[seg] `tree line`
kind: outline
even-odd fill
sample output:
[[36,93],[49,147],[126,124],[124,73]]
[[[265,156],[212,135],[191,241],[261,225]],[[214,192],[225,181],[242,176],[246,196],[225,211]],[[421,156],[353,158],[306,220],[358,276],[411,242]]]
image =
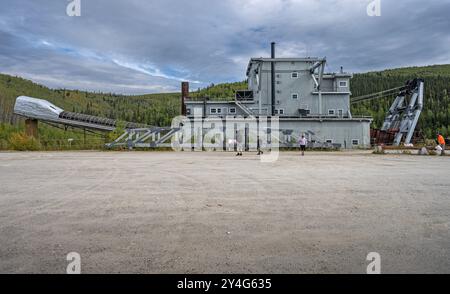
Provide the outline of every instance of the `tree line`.
[[[8,75],[0,74],[0,123],[2,127],[0,131],[0,148],[4,148],[8,137],[7,133],[23,130],[23,119],[13,114],[13,109],[16,97],[23,95],[45,99],[51,102],[67,111],[77,112],[155,126],[167,126],[171,124],[172,118],[180,114],[180,93],[171,93],[130,96],[111,93],[101,93],[62,89],[51,89],[22,78]],[[450,65],[435,65],[437,66],[403,68],[376,72],[355,74],[351,82],[351,89],[353,96],[360,96],[401,86],[408,80],[415,78],[424,78],[425,84],[424,109],[419,121],[418,127],[430,140],[435,137],[436,132],[440,132],[445,136],[450,136]],[[352,106],[352,114],[357,115],[369,115],[374,118],[373,127],[380,128],[387,111],[395,97],[390,97],[363,102]],[[213,85],[195,91],[190,94],[192,99],[200,99],[205,96],[215,100],[228,100],[233,99],[235,91],[248,88],[246,81]],[[80,139],[80,135],[52,128],[41,124],[40,133],[43,139],[49,141],[55,138],[66,138],[70,136]]]

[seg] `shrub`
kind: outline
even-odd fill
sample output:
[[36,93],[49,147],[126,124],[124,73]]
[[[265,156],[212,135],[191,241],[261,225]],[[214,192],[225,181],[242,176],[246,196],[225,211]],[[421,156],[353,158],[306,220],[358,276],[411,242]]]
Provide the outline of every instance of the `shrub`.
[[385,154],[385,151],[383,147],[381,146],[376,146],[373,152],[373,154]]
[[7,140],[4,139],[0,139],[0,150],[6,150],[8,149],[8,145],[9,145]]
[[32,137],[28,136],[24,133],[23,132],[19,132],[17,133],[13,133],[9,139],[9,147],[13,149],[13,150],[24,151],[33,151],[40,150],[41,146],[38,140]]
[[426,139],[425,141],[425,145],[428,146],[434,146],[432,147],[436,146],[436,140],[434,139]]
[[111,142],[115,140],[125,132],[126,122],[118,120],[116,122],[116,126],[115,130],[109,133],[108,134],[108,138],[110,142]]

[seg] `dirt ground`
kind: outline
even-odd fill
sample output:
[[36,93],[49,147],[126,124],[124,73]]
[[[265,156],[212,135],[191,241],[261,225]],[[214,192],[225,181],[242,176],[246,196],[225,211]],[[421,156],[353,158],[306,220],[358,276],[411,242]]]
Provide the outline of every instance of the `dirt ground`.
[[245,154],[241,159],[230,153],[121,152],[38,152],[34,153],[0,153],[0,273],[66,273],[66,254],[77,251],[81,256],[81,273],[366,273],[368,252],[379,252],[382,273],[450,273],[450,157],[425,157],[406,155],[373,155],[366,152],[309,153],[303,159],[296,152],[282,153],[276,163],[261,163],[256,154]]

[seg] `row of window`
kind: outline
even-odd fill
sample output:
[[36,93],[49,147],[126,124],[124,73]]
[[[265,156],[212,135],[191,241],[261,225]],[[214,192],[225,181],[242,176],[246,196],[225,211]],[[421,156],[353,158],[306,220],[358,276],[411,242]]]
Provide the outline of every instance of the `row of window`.
[[[353,146],[357,146],[361,145],[358,143],[360,143],[359,139],[354,139],[352,140],[352,144]],[[334,140],[332,139],[328,139],[327,138],[326,143],[333,144],[334,142]]]
[[[337,111],[334,109],[329,109],[328,111],[328,115],[332,116],[333,115],[343,116],[343,112],[345,112],[341,109],[338,109]],[[285,114],[285,110],[283,109],[275,109],[275,114],[277,114],[281,115]],[[309,113],[310,115],[310,110],[306,110],[308,115]]]
[[[210,114],[217,115],[219,115],[227,112],[232,115],[236,114],[236,108],[233,107],[229,108],[224,107],[226,108],[210,108]],[[329,109],[328,111],[328,115],[332,116],[334,115],[343,116],[344,111],[341,109],[336,110],[334,109]],[[285,114],[285,110],[280,108],[281,109],[275,109],[275,114],[278,115],[283,115]],[[187,115],[191,115],[191,110],[187,108]],[[306,110],[308,115],[310,112],[310,110]]]
[[[220,108],[216,107],[218,108],[210,108],[210,114],[220,114],[227,113],[232,115],[236,114],[236,108],[234,107],[229,108],[223,107],[225,108]],[[191,109],[189,108],[186,109],[186,114],[189,115],[191,115]]]
[[328,115],[334,116],[333,115],[343,116],[343,112],[344,113],[343,109],[339,109],[337,110],[333,109],[329,109],[328,111]]
[[228,109],[228,114],[236,114],[236,108],[232,107],[230,108],[214,108],[210,108],[210,114],[222,114],[226,112],[227,112],[227,109]]
[[[339,81],[339,87],[348,87],[348,85],[347,81]],[[299,77],[299,73],[297,72],[292,72],[291,74],[291,78],[297,78]]]

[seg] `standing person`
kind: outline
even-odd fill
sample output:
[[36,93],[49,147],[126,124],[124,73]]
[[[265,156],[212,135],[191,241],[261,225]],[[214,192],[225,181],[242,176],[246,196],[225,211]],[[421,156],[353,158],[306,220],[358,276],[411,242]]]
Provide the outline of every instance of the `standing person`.
[[258,138],[257,143],[257,151],[258,151],[257,155],[262,155],[264,153],[261,149],[262,141],[260,138]]
[[237,148],[237,152],[236,156],[242,156],[243,154],[243,144],[239,142],[241,141],[237,140],[236,139]]
[[236,131],[235,140],[234,138],[234,143],[236,147],[237,152],[236,156],[242,156],[243,154],[243,146],[242,142],[244,141],[245,143],[245,138],[243,138],[242,133],[238,131]]
[[304,153],[306,149],[307,141],[307,140],[303,134],[301,138],[300,138],[298,143],[299,143],[302,156],[304,156]]
[[445,155],[445,140],[443,136],[439,133],[436,135],[438,135],[437,139],[438,143],[441,147],[442,148],[441,155]]
[[234,139],[229,139],[228,142],[228,151],[233,151],[234,149],[235,143],[236,145],[236,140]]

